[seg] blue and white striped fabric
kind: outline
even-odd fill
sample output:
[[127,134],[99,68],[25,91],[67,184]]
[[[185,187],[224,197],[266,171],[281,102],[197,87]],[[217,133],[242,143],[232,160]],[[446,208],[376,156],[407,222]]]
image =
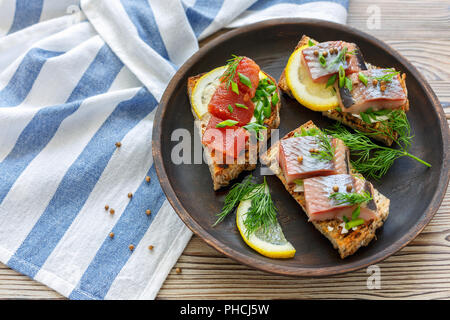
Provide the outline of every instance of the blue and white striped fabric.
[[[198,49],[198,40],[224,27],[235,27],[274,17],[313,17],[345,23],[347,0],[315,1],[311,0],[80,0],[22,0],[0,0],[0,261],[73,299],[153,299],[190,238],[191,233],[178,218],[168,203],[158,183],[151,154],[152,127],[156,108],[166,86],[178,67]],[[114,215],[109,214],[103,207],[107,204],[116,211]],[[114,145],[117,141],[123,142],[119,149]],[[147,208],[153,212],[149,217],[145,213]],[[134,195],[131,200],[126,196],[130,191]],[[129,250],[130,243],[136,247],[134,251]],[[150,184],[143,178],[151,176]]]

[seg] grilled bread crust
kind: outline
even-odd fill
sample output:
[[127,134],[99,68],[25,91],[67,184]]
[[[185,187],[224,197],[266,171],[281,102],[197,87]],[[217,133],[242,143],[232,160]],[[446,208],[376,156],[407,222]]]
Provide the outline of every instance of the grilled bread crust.
[[[245,163],[221,164],[216,163],[214,155],[214,150],[211,150],[205,146],[203,146],[205,157],[207,161],[213,182],[213,189],[217,190],[225,186],[229,185],[230,181],[238,177],[241,172],[254,170],[256,167],[256,159],[250,159],[249,149],[250,149],[250,139],[247,143],[245,150]],[[266,140],[270,137],[270,130],[278,128],[280,121],[279,111],[281,107],[281,102],[279,101],[273,109],[270,117],[265,119],[264,123],[268,129],[263,131]],[[191,106],[192,112],[196,121],[196,124],[198,131],[202,137],[208,123],[210,117],[209,113],[203,116],[200,120]],[[197,82],[205,73],[204,73],[188,78],[187,85],[187,92],[190,100],[193,90]],[[264,72],[264,74],[270,78],[275,84],[276,82],[271,76]],[[277,91],[279,96],[281,94]]]
[[[321,221],[311,221],[316,228],[327,238],[330,240],[334,248],[338,250],[342,259],[356,252],[360,247],[368,245],[375,236],[376,229],[382,226],[384,222],[388,217],[390,200],[374,189],[374,200],[377,206],[378,212],[378,217],[359,226],[354,230],[348,230],[348,233],[341,233],[342,229],[342,221],[336,219]],[[272,172],[279,178],[287,190],[306,212],[306,205],[304,192],[294,192],[295,186],[287,184],[283,173],[278,164],[279,142],[277,142],[265,153],[260,157],[262,163],[269,167]],[[306,129],[317,128],[312,121],[309,121],[298,128],[290,132],[281,139],[286,139],[294,136],[295,132],[301,133],[302,128]]]
[[[342,123],[354,129],[364,132],[373,132],[374,129],[378,129],[379,122],[374,122],[369,124],[358,118],[349,113],[346,113],[335,110],[329,111],[323,111],[322,114],[327,117]],[[285,73],[284,69],[278,82],[279,88],[289,96],[294,99],[295,99],[292,93],[287,84]],[[391,138],[386,135],[379,134],[371,137],[379,141],[380,141],[389,146],[391,146],[393,142]],[[294,50],[294,51],[303,46],[308,44],[310,39],[314,44],[318,42],[305,35],[303,35],[301,39],[298,43]],[[401,74],[400,81],[402,86],[407,93],[405,80],[406,78],[406,74]],[[406,103],[401,108],[406,111],[410,110],[409,109],[409,100],[407,99]],[[374,66],[368,65],[368,68],[375,68]],[[396,137],[398,133],[394,132],[394,137]]]

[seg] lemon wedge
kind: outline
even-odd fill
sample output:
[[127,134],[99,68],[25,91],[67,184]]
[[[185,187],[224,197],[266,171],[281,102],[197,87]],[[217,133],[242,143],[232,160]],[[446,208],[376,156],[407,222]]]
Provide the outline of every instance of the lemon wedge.
[[251,200],[245,200],[240,202],[236,214],[236,223],[243,240],[253,249],[259,253],[267,257],[280,259],[291,258],[295,255],[296,250],[286,239],[278,222],[265,227],[267,230],[259,229],[247,236],[247,229],[244,223],[249,209],[251,205]]
[[285,72],[286,80],[288,87],[297,101],[306,107],[315,111],[324,111],[334,109],[339,105],[338,97],[331,87],[325,88],[325,83],[316,83],[312,81],[306,66],[302,63],[301,54],[302,50],[308,47],[308,44],[299,48],[293,52],[288,61]]
[[[192,91],[191,98],[191,105],[199,120],[208,112],[208,106],[213,94],[217,88],[220,84],[220,78],[226,70],[226,66],[222,66],[212,70],[204,75],[198,79]],[[260,80],[268,77],[260,70],[259,76]]]

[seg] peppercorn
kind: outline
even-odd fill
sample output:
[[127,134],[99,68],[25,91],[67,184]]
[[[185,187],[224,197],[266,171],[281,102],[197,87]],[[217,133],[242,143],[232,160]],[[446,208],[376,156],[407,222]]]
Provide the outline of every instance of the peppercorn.
[[386,89],[386,85],[380,85],[380,89],[383,93]]
[[322,54],[323,57],[327,57],[328,53],[327,51],[323,51]]
[[179,267],[176,268],[176,273],[179,274],[182,272],[182,269]]
[[112,231],[109,235],[110,238],[114,238],[114,234]]
[[146,210],[146,215],[150,215],[151,214],[151,210],[149,209]]
[[132,193],[128,193],[128,198],[130,198],[131,199],[133,195]]
[[378,83],[378,80],[377,79],[373,79],[372,83],[375,87]]
[[109,205],[106,204],[104,208],[105,208],[106,212],[109,208]]
[[336,184],[334,187],[333,185],[333,190],[334,192],[338,192],[339,190],[339,188]]
[[153,245],[149,245],[148,249],[151,250],[155,249],[154,248],[154,246]]
[[314,56],[318,56],[319,54],[318,50],[316,50],[313,52]]
[[115,145],[118,149],[119,148],[121,147],[121,142],[116,142]]
[[150,177],[148,176],[147,175],[145,179],[147,183],[150,182]]
[[133,246],[135,245],[131,244],[129,246],[129,250],[132,251],[133,251],[135,247]]
[[109,212],[110,212],[110,213],[112,216],[115,212],[115,210],[111,208]]
[[346,191],[349,192],[352,190],[352,186],[351,185],[347,185],[346,187]]
[[299,163],[302,163],[303,161],[303,157],[302,156],[298,156],[297,160],[298,160]]

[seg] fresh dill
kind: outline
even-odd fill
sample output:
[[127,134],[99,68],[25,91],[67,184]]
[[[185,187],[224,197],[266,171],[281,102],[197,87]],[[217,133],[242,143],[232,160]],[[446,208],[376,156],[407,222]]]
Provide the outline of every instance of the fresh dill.
[[391,82],[393,78],[399,74],[401,72],[399,71],[395,71],[395,69],[391,68],[387,69],[383,69],[382,71],[386,74],[379,76],[371,76],[371,79],[375,79],[379,81]]
[[233,54],[231,58],[227,60],[227,68],[221,78],[221,82],[226,82],[227,89],[228,87],[229,89],[230,85],[232,86],[232,90],[238,94],[239,94],[238,87],[235,81],[234,81],[236,73],[237,68],[240,62],[243,58],[244,57],[237,56]]
[[251,204],[243,224],[247,227],[247,236],[260,228],[266,231],[266,227],[276,222],[276,218],[277,210],[269,193],[266,179],[265,177],[263,183],[258,184],[253,181],[253,177],[249,175],[240,183],[235,184],[231,189],[225,198],[223,209],[218,215],[218,219],[213,226],[215,226],[219,223],[224,220],[227,215],[232,212],[241,201],[250,200]]
[[318,130],[316,137],[319,147],[320,148],[317,153],[312,153],[312,157],[322,161],[332,161],[334,158],[335,152],[335,148],[332,143],[331,140],[330,136],[329,136],[320,130]]
[[[385,175],[396,159],[407,156],[431,168],[430,164],[408,152],[411,142],[410,128],[409,123],[403,111],[398,111],[390,118],[390,122],[385,122],[377,129],[370,133],[363,132],[356,130],[352,133],[340,124],[335,124],[332,128],[325,130],[331,135],[342,140],[356,159],[351,162],[356,171],[368,177],[378,180]],[[398,149],[382,146],[372,141],[370,137],[380,134],[386,135],[398,145]]]

